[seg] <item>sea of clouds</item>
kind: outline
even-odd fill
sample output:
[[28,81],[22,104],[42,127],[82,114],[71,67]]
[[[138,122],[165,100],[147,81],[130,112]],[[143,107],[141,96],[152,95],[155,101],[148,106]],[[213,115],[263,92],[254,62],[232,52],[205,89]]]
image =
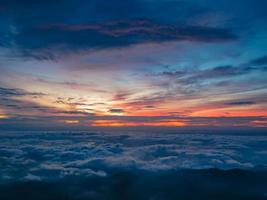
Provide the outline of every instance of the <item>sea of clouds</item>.
[[152,172],[165,171],[184,169],[208,169],[212,168],[225,169],[252,169],[261,166],[267,166],[267,136],[259,135],[226,135],[204,134],[134,133],[106,133],[100,132],[96,133],[86,132],[2,132],[0,135],[0,180],[49,180],[71,176],[95,176],[106,177],[111,170],[140,170]]

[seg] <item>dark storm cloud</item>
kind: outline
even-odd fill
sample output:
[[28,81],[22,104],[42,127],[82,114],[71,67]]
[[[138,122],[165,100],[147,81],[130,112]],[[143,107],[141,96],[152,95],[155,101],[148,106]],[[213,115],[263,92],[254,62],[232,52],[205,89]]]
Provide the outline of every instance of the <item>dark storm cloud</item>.
[[[22,1],[2,1],[0,4],[6,8],[1,19],[3,28],[0,31],[4,36],[0,41],[1,46],[17,48],[22,55],[27,56],[31,56],[37,59],[55,59],[56,55],[69,52],[74,50],[125,47],[132,44],[151,43],[156,43],[170,41],[180,41],[219,42],[236,40],[239,37],[230,30],[225,28],[202,26],[194,26],[186,25],[187,18],[179,16],[178,11],[184,13],[183,9],[191,11],[192,7],[190,6],[179,7],[185,3],[173,1],[171,4],[173,8],[168,8],[169,2],[164,3],[160,1],[151,2],[139,0],[131,1],[113,0],[108,2],[104,1],[75,1],[71,0],[63,1],[33,1],[26,0]],[[171,15],[175,19],[181,18],[183,22],[173,21]],[[164,19],[167,14],[168,20]],[[162,10],[163,5],[166,9]]]

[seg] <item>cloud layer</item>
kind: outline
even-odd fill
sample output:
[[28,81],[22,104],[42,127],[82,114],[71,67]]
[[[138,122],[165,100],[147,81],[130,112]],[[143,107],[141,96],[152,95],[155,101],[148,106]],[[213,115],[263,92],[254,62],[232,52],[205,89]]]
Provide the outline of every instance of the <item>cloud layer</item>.
[[178,169],[204,169],[211,168],[230,169],[235,168],[250,169],[259,166],[266,166],[267,162],[267,153],[265,148],[267,141],[266,136],[260,135],[229,135],[195,134],[143,133],[139,132],[127,133],[123,133],[115,132],[117,133],[70,132],[66,133],[62,132],[37,132],[1,133],[0,155],[2,166],[0,172],[2,180],[51,180],[68,176],[97,176],[104,177],[108,175],[110,171],[115,169],[122,170],[130,169],[150,171],[166,171]]

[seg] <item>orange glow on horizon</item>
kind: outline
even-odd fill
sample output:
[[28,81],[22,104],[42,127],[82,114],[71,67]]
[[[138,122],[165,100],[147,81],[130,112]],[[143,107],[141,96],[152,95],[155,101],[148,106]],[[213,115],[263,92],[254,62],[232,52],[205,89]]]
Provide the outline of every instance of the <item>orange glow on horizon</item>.
[[0,115],[0,119],[4,119],[8,118],[8,116],[1,114]]
[[78,124],[79,122],[79,120],[65,120],[64,123],[71,124]]
[[106,127],[104,126],[111,127],[121,127],[144,126],[167,126],[180,127],[188,125],[186,123],[186,122],[174,120],[163,120],[151,122],[133,122],[129,121],[113,120],[94,120],[91,122],[91,126],[101,126]]

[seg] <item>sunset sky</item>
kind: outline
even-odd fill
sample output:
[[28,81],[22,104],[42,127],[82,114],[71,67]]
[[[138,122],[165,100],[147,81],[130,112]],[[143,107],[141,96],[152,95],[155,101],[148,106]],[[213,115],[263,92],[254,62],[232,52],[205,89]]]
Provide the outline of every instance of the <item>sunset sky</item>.
[[165,127],[267,127],[267,0],[152,0],[57,0],[40,1],[36,0],[0,0],[0,129],[6,129],[62,127],[99,127],[103,126],[128,127],[150,126]]

